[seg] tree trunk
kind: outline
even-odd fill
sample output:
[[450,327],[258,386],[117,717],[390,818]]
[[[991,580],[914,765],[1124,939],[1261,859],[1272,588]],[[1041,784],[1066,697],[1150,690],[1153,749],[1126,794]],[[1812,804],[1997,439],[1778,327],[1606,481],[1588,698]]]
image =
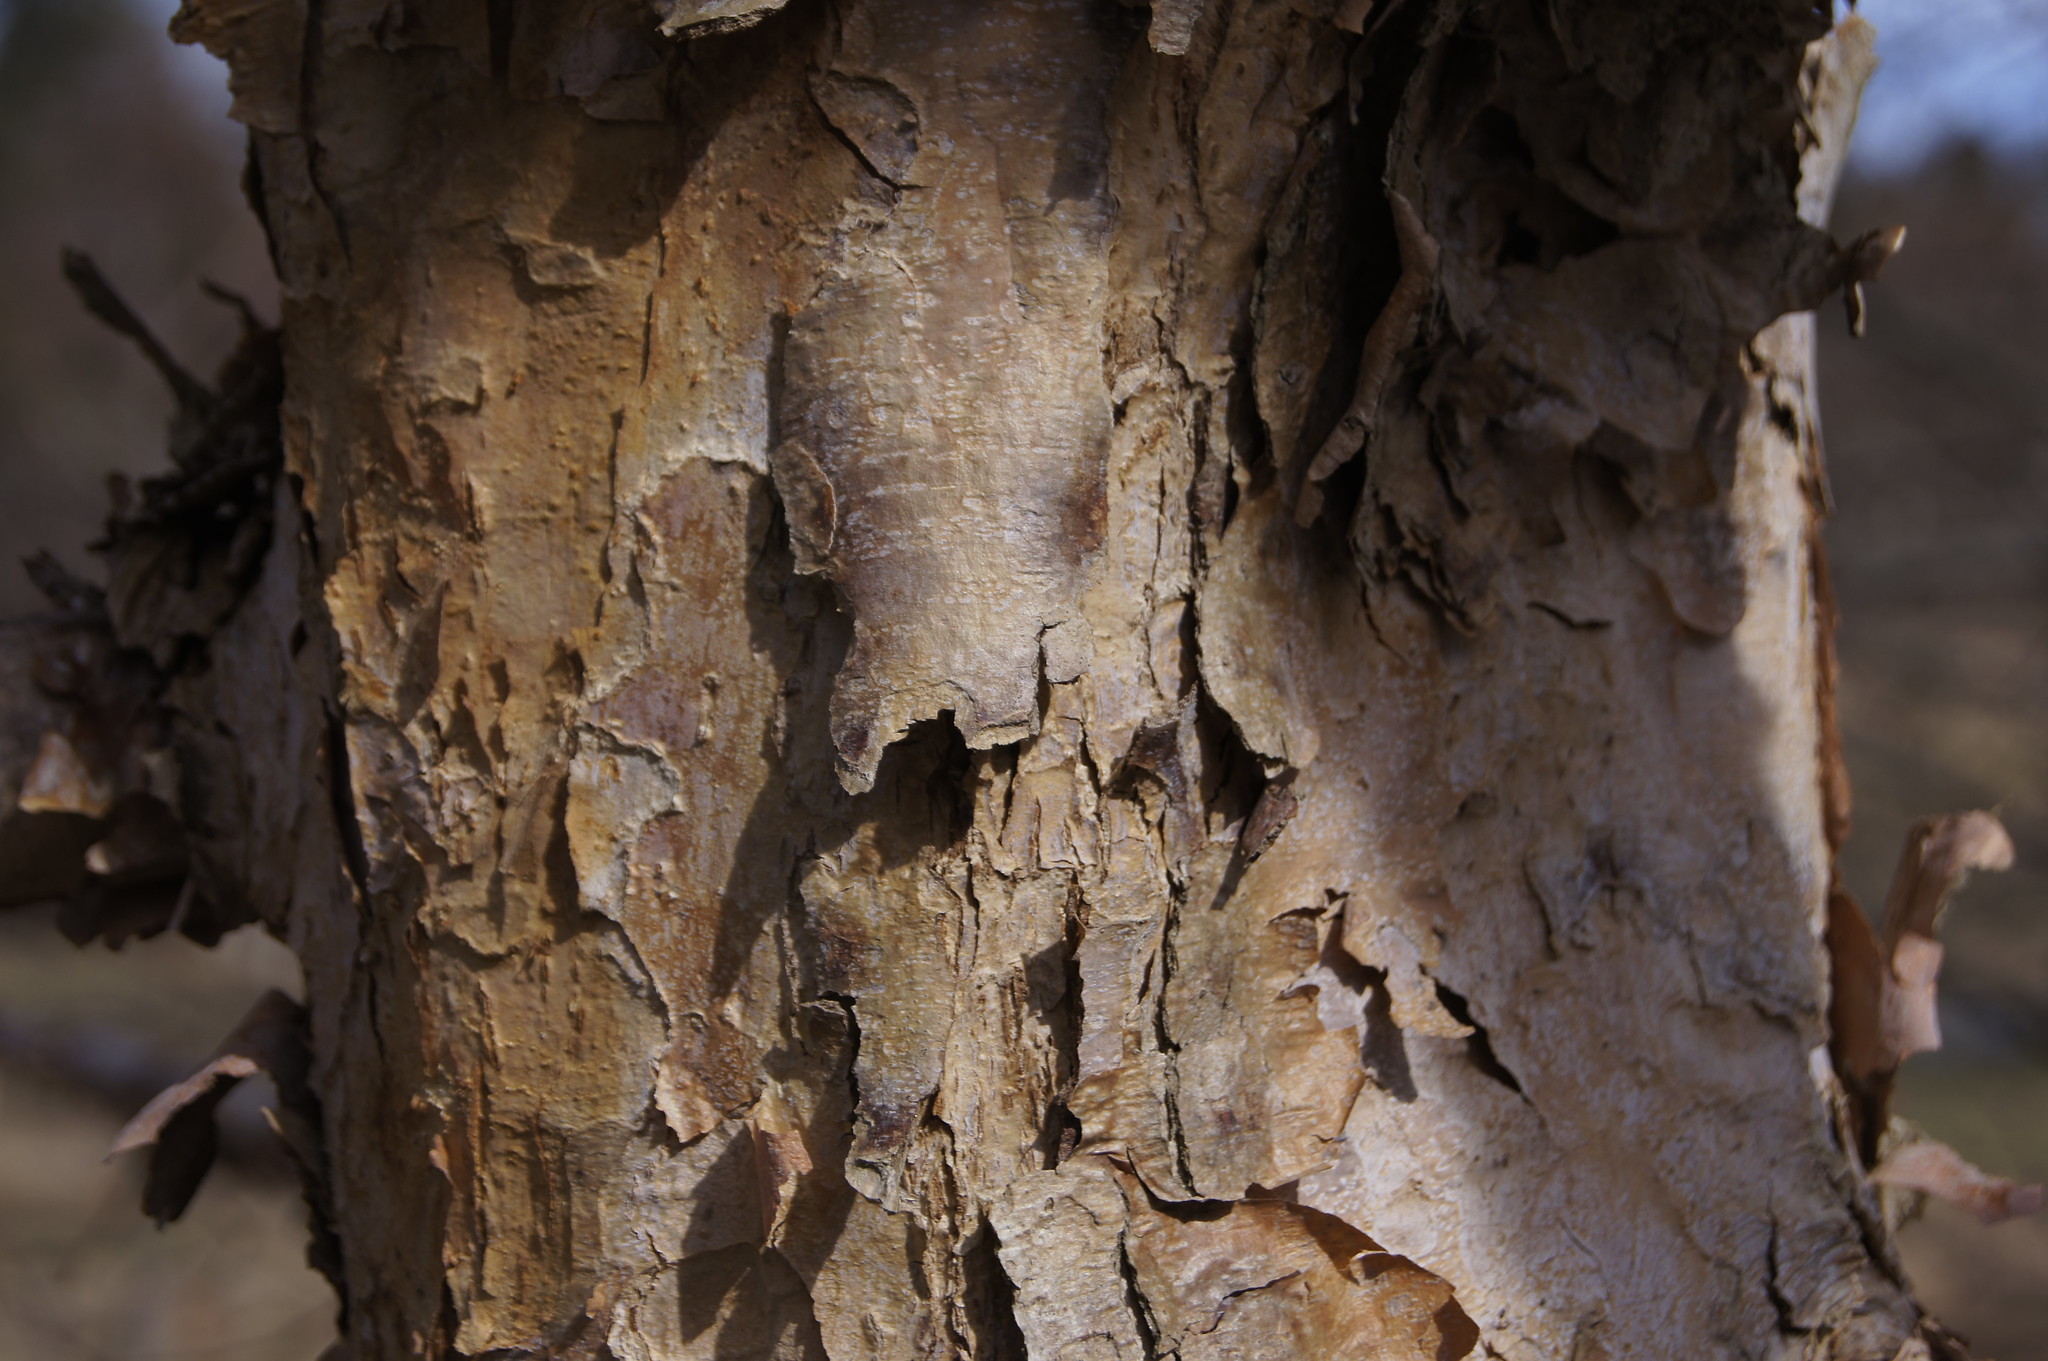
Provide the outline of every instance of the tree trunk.
[[[1868,31],[1793,0],[1158,0],[837,0],[189,0],[172,31],[227,58],[284,292],[282,466],[223,519],[116,535],[111,629],[154,659],[194,864],[180,923],[265,919],[304,960],[310,1069],[283,1084],[351,1357],[824,1358],[1798,1357],[1885,1361],[1952,1347],[1906,1296],[1875,1186],[1883,1083],[1830,1064],[1825,926],[1846,801],[1834,753],[1809,315],[1792,315],[1871,272],[1884,243],[1842,252],[1819,230],[1868,53]],[[274,1008],[208,1071],[223,1082],[267,1058]]]

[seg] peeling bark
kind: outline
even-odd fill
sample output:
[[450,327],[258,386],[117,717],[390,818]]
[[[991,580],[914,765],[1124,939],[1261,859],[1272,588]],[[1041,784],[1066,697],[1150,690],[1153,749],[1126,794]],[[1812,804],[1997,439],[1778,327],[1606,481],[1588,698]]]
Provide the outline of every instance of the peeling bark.
[[[320,1145],[302,1162],[332,1231],[345,1356],[754,1357],[1792,1357],[1879,1361],[1953,1347],[1905,1293],[1828,1031],[1831,861],[1848,810],[1834,745],[1809,308],[1872,277],[1895,237],[1837,246],[1820,227],[1868,57],[1868,30],[1795,4],[1164,2],[1146,13],[1092,0],[567,5],[190,0],[172,30],[227,59],[284,290],[283,466],[231,520],[264,529],[225,559],[205,616],[123,607],[137,536],[117,542],[110,637],[150,662],[150,695],[221,790],[170,798],[197,864],[300,951]],[[55,754],[34,764],[90,818],[106,799]]]

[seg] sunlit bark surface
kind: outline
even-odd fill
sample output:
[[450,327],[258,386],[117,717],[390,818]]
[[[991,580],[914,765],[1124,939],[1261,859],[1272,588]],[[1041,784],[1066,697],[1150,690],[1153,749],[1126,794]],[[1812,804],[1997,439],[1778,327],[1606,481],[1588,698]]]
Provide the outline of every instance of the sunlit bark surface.
[[1150,11],[1095,0],[191,1],[172,27],[228,59],[284,290],[283,473],[248,510],[270,533],[225,566],[226,610],[178,623],[115,583],[115,626],[157,640],[191,781],[209,903],[268,920],[305,960],[311,1064],[295,1127],[343,1304],[342,1357],[707,1358],[1826,1358],[1887,1361],[1949,1346],[1905,1296],[1866,1164],[1876,1137],[1829,1064],[1824,929],[1844,802],[1834,756],[1808,307],[1866,267],[1819,231],[1869,40],[1798,3],[1175,0]]

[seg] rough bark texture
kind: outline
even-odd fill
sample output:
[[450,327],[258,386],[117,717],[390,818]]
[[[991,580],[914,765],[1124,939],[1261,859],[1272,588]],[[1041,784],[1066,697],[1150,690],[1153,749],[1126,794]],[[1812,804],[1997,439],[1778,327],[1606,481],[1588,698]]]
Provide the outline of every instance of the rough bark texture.
[[176,630],[114,591],[113,633],[154,655],[187,768],[239,773],[185,812],[229,921],[261,914],[304,958],[311,1056],[302,1147],[352,1357],[878,1358],[1797,1357],[1887,1361],[1949,1346],[1906,1297],[1866,1164],[1877,1137],[1830,1067],[1824,927],[1844,805],[1833,754],[1809,316],[1791,315],[1874,267],[1819,231],[1868,38],[1796,2],[1173,0],[1148,13],[1101,1],[191,0],[172,28],[227,58],[284,289],[284,469],[238,512],[268,550],[193,549],[182,595],[227,604]]

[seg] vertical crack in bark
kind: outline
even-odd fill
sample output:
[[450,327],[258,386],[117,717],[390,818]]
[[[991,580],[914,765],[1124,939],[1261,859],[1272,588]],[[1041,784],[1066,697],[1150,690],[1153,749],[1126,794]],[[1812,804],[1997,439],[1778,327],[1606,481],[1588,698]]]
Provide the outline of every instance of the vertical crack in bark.
[[[328,0],[304,0],[304,36],[299,60],[298,83],[297,135],[303,150],[306,182],[331,223],[344,265],[351,262],[349,227],[323,180],[323,165],[326,154],[321,143],[322,120],[319,116],[320,78],[323,60],[328,54]],[[490,0],[495,9],[501,0]]]
[[1160,1349],[1158,1328],[1149,1303],[1139,1283],[1137,1272],[1130,1255],[1126,1236],[1119,1233],[1117,1241],[1117,1257],[1119,1270],[1124,1282],[1124,1303],[1140,1339],[1145,1361],[1165,1361]]

